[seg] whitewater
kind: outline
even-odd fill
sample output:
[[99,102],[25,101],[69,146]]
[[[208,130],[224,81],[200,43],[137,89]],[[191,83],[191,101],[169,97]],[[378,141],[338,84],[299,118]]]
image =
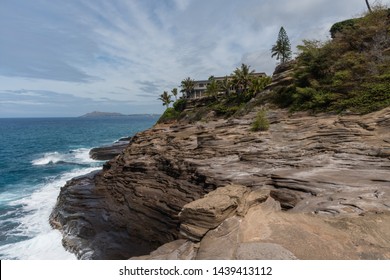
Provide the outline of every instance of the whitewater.
[[155,123],[156,118],[138,116],[137,118],[103,118],[88,120],[78,118],[50,119],[0,119],[0,222],[0,258],[28,260],[32,259],[47,260],[63,260],[76,259],[75,255],[65,250],[61,242],[62,237],[60,231],[52,229],[49,223],[49,216],[55,204],[61,187],[65,185],[68,180],[91,172],[100,169],[104,162],[92,160],[89,156],[89,152],[92,147],[110,144],[124,136],[132,136],[137,132],[148,128]]

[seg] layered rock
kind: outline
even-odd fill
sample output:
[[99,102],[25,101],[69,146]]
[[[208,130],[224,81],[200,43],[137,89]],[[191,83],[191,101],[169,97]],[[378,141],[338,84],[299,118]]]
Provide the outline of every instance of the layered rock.
[[273,89],[279,87],[284,87],[293,84],[294,80],[294,69],[296,66],[296,62],[293,60],[288,62],[281,64],[276,67],[274,72],[272,76],[272,80],[270,84],[265,88],[269,89]]
[[242,186],[231,185],[223,188],[220,188],[206,195],[202,198],[184,205],[179,215],[181,224],[180,225],[180,234],[192,241],[200,241],[203,237],[210,229],[214,229],[230,216],[237,215],[244,215],[249,205],[259,201],[265,201],[268,196],[269,192],[265,190],[257,192],[250,192],[249,188]]
[[99,160],[110,160],[121,153],[128,145],[131,139],[131,137],[125,137],[127,138],[122,138],[116,142],[111,145],[110,145],[99,147],[94,148],[90,150],[89,154],[92,159]]
[[[269,111],[270,129],[266,132],[251,132],[250,127],[256,115],[255,111],[239,119],[217,120],[190,125],[184,124],[160,125],[136,135],[124,152],[106,164],[103,171],[87,178],[75,179],[63,187],[50,222],[64,233],[64,245],[81,258],[126,258],[148,253],[162,245],[150,258],[314,258],[388,258],[390,240],[386,230],[389,224],[388,214],[390,207],[390,107],[381,111],[364,116],[350,115],[341,116],[329,115],[310,116],[303,113],[291,114],[283,110]],[[218,200],[205,195],[216,189]],[[218,189],[228,185],[242,185],[231,192],[230,188]],[[264,208],[270,205],[273,210],[269,213]],[[212,249],[221,248],[215,255]],[[311,240],[305,246],[304,240]],[[244,228],[254,232],[249,234]]]
[[[199,243],[183,239],[166,244],[150,254],[132,259],[268,259],[276,260],[301,259],[390,259],[390,213],[377,214],[368,212],[365,216],[346,216],[328,217],[305,213],[282,212],[279,203],[269,196],[264,203],[262,199],[248,204],[248,197],[259,191],[246,189],[247,197],[241,199],[238,206],[243,212],[231,212],[221,223],[217,217],[213,221],[219,225],[208,231]],[[214,208],[212,201],[217,206],[220,202],[220,196],[216,190],[207,195],[208,204],[203,204],[211,212]],[[226,195],[230,194],[234,197],[237,192],[241,192],[244,187],[240,186],[228,186],[217,189]],[[198,220],[208,220],[210,216],[199,213]],[[184,207],[198,209],[193,202]],[[236,201],[230,200],[230,207],[236,207]],[[264,191],[261,196],[267,196]]]

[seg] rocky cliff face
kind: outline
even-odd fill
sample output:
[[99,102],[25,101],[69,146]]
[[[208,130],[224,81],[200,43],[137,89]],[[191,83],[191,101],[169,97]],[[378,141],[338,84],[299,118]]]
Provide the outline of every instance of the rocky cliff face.
[[239,119],[215,120],[193,124],[160,125],[136,135],[124,152],[105,164],[103,171],[72,180],[63,187],[51,217],[51,224],[63,232],[63,245],[82,259],[105,259],[126,258],[143,255],[147,258],[207,259],[212,258],[248,259],[252,258],[301,259],[335,258],[340,259],[390,258],[390,217],[390,107],[381,111],[364,116],[350,115],[341,116],[329,115],[310,116],[302,113],[292,115],[282,110],[269,110],[268,115],[271,125],[268,132],[250,132],[250,126],[256,114],[256,110]]

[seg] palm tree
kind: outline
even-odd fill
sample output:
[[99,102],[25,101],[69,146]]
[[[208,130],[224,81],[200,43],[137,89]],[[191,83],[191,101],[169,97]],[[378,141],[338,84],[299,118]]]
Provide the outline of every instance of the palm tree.
[[272,79],[270,77],[266,76],[264,77],[253,77],[249,88],[249,91],[251,94],[253,96],[260,92],[270,83]]
[[231,94],[230,93],[230,89],[232,85],[230,80],[229,80],[228,76],[224,76],[226,77],[221,81],[219,81],[219,87],[221,90],[222,91],[227,95]]
[[233,79],[232,81],[237,93],[241,94],[247,90],[251,80],[251,75],[255,72],[254,70],[250,71],[250,66],[243,64],[242,63],[241,68],[236,68],[236,69],[233,73]]
[[162,101],[163,102],[163,106],[166,106],[168,110],[169,107],[169,105],[172,101],[171,99],[171,95],[169,95],[167,91],[164,91],[163,94],[162,93],[158,99]]
[[216,80],[215,80],[213,76],[209,78],[209,84],[207,86],[206,93],[211,96],[214,96],[216,99],[219,92],[219,85]]
[[177,88],[173,88],[171,92],[172,92],[173,96],[174,96],[176,101],[177,101],[178,88],[177,90]]
[[181,92],[186,93],[186,94],[187,99],[194,90],[195,85],[195,81],[189,77],[185,79],[181,82]]

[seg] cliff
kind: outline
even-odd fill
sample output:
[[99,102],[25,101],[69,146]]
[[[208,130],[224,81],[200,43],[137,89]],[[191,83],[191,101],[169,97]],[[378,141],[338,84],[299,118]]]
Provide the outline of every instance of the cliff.
[[[325,43],[304,40],[295,61],[278,66],[270,83],[269,78],[251,81],[249,86],[232,95],[229,91],[195,100],[178,100],[167,110],[154,127],[132,137],[129,143],[92,151],[91,155],[103,159],[114,158],[105,164],[103,170],[71,180],[62,189],[50,218],[51,225],[63,232],[63,245],[81,259],[124,259],[128,258],[151,259],[390,259],[390,100],[389,11],[381,9],[354,21],[340,23],[333,28],[333,39]],[[270,126],[266,132],[254,131],[254,120]],[[244,73],[247,66],[243,64],[235,73]],[[315,116],[300,110],[320,113]],[[267,108],[266,119],[263,108]]]
[[268,110],[267,116],[271,125],[267,132],[252,132],[250,128],[259,108],[255,108],[243,117],[226,119],[211,119],[207,122],[160,124],[133,137],[125,150],[105,165],[102,171],[71,180],[62,189],[50,219],[52,225],[63,232],[63,245],[82,259],[123,259],[138,256],[147,259],[380,259],[390,259],[390,107],[363,116],[322,114],[314,116],[303,113],[292,114],[282,109]]

